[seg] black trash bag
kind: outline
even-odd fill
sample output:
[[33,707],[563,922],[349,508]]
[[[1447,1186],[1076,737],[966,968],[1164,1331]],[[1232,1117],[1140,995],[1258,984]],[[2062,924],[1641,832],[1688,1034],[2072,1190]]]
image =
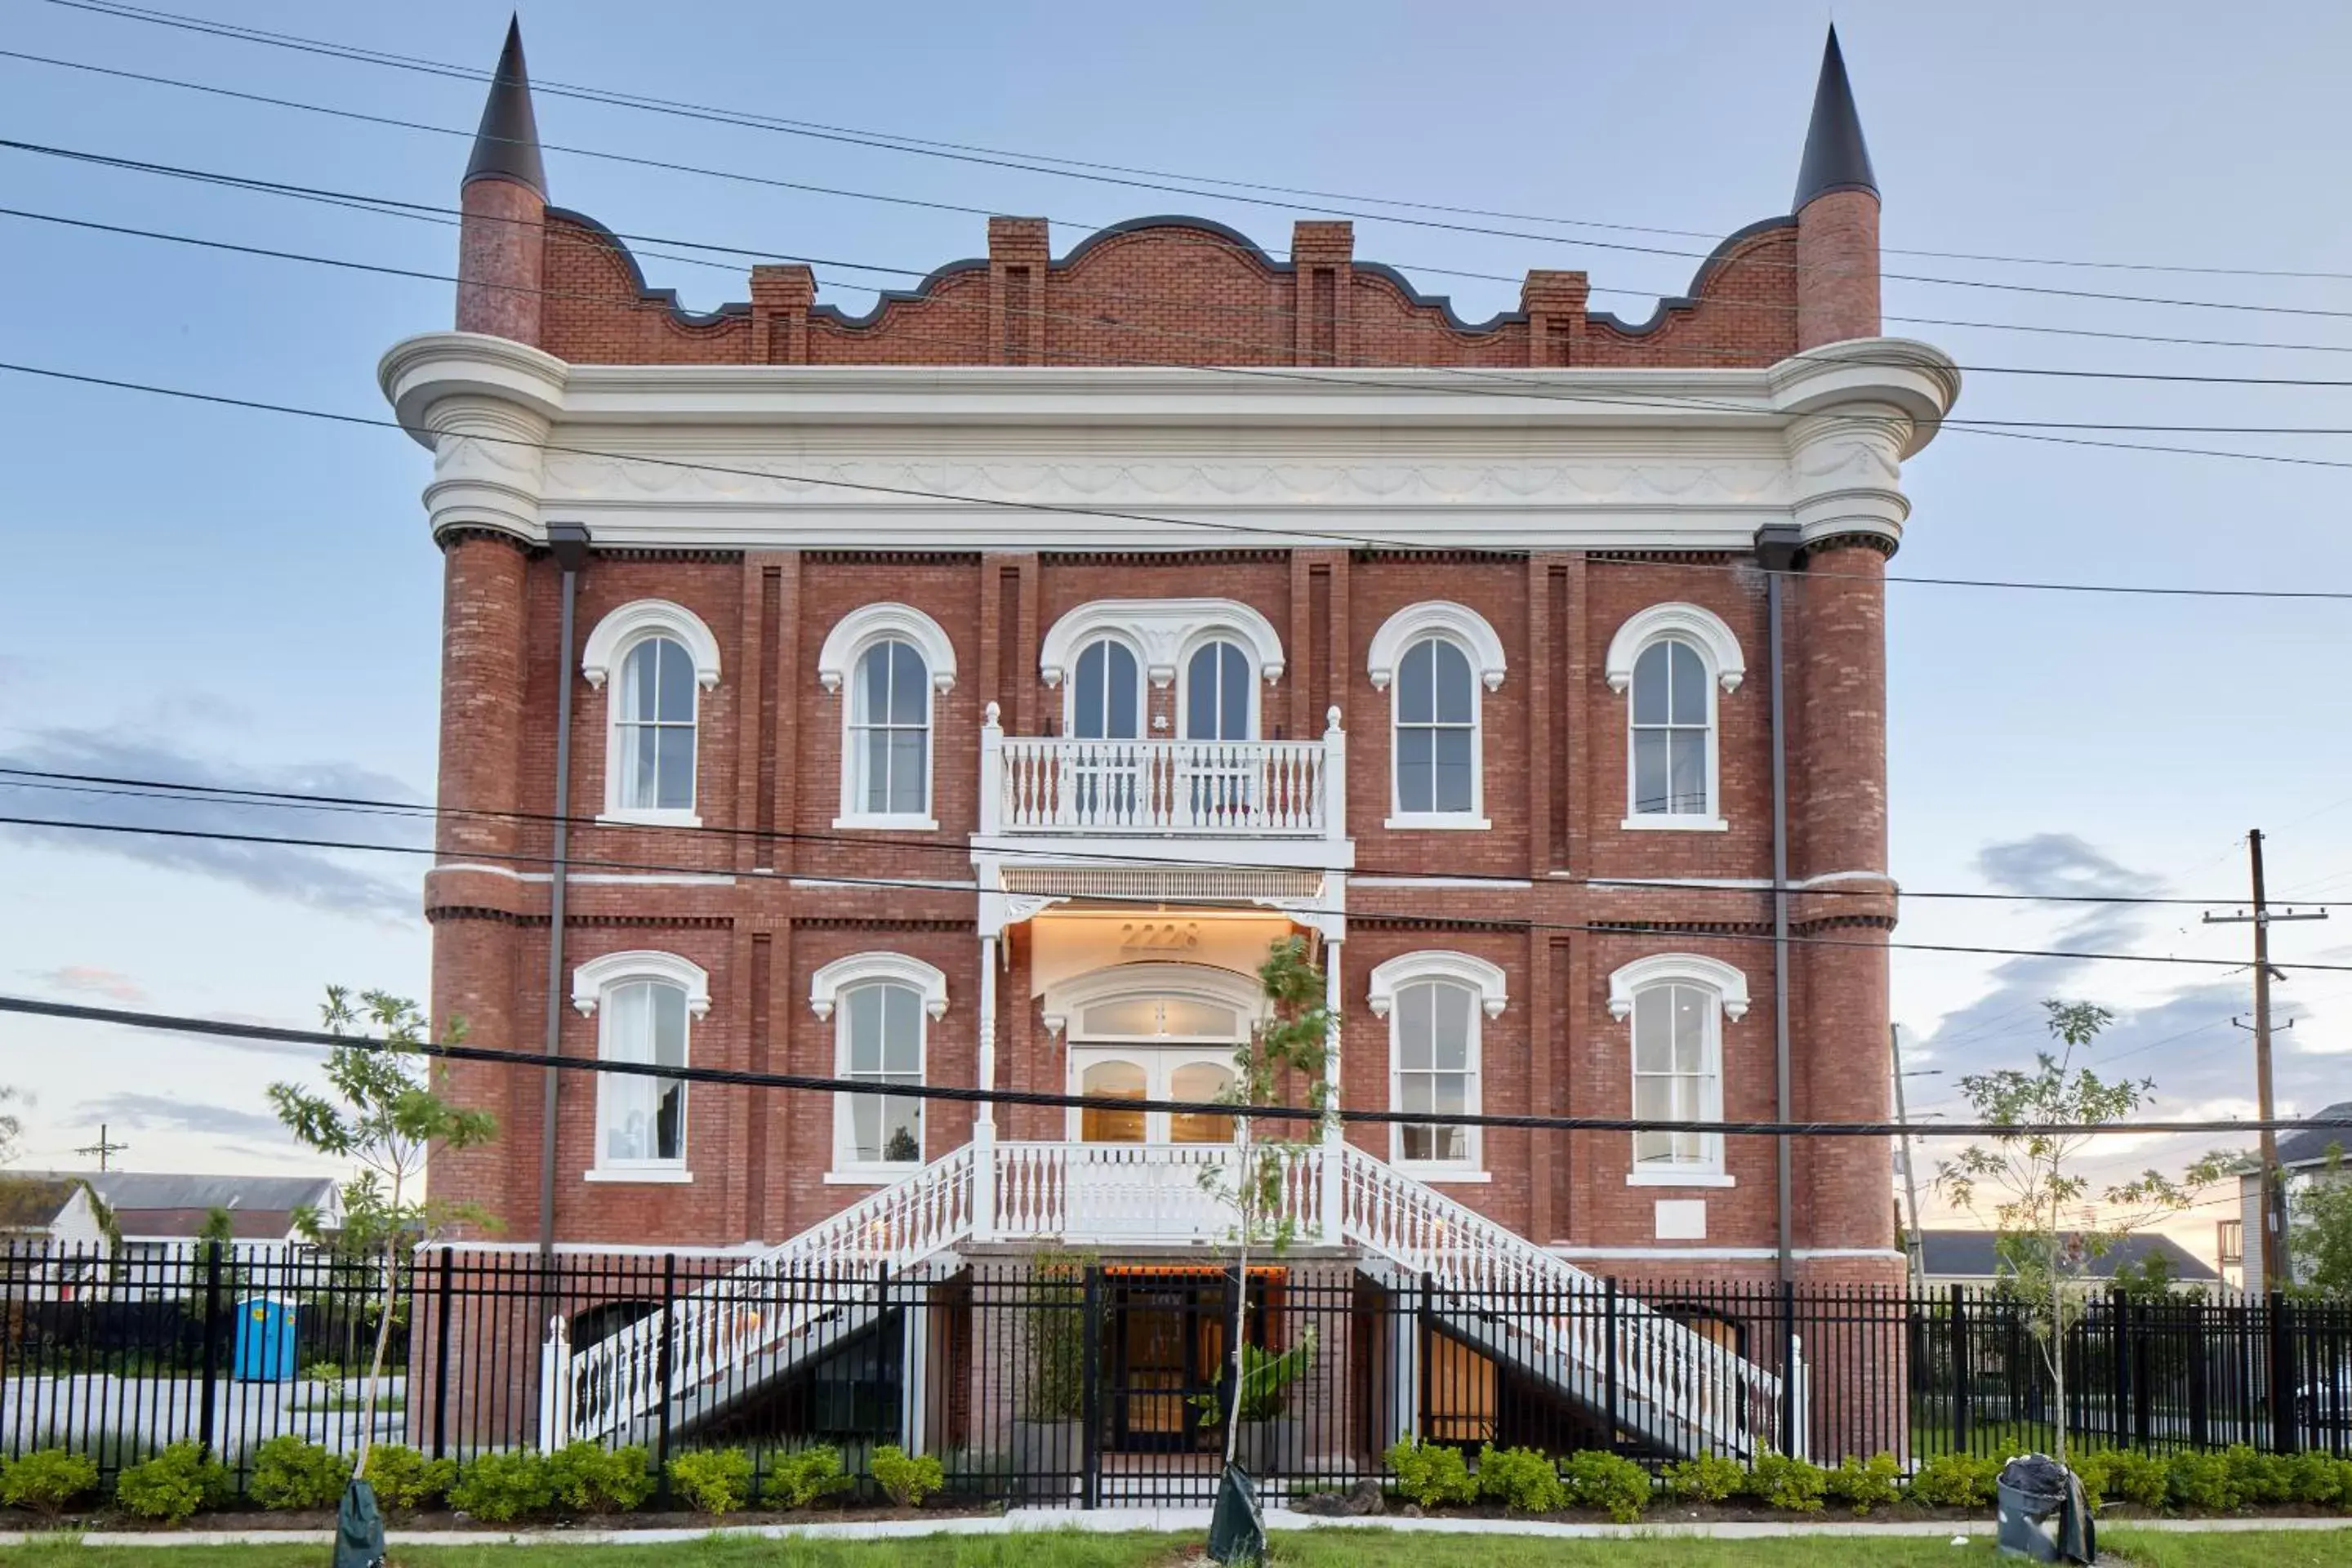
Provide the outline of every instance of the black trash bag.
[[386,1556],[385,1534],[382,1516],[370,1484],[354,1476],[344,1493],[339,1510],[331,1568],[383,1568]]
[[1223,1468],[1210,1529],[1207,1552],[1210,1561],[1221,1564],[1260,1564],[1265,1561],[1266,1542],[1259,1500],[1250,1478],[1237,1464],[1228,1464]]
[[2000,1555],[2046,1563],[2092,1563],[2096,1558],[2095,1522],[2078,1479],[2062,1464],[2042,1455],[2033,1454],[2011,1459],[1998,1479],[1997,1549]]

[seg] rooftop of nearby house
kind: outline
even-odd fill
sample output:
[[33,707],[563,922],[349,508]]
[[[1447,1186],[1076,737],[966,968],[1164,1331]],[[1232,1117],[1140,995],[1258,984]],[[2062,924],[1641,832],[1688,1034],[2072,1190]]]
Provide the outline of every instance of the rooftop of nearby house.
[[[2276,1143],[2280,1163],[2287,1167],[2326,1163],[2332,1148],[2340,1145],[2352,1156],[2352,1133],[2341,1129],[2303,1129],[2281,1136]],[[2318,1120],[2352,1120],[2352,1100],[2329,1105],[2315,1114]]]
[[260,1240],[291,1236],[296,1211],[308,1207],[331,1216],[340,1211],[336,1180],[323,1176],[263,1176],[156,1173],[47,1173],[43,1179],[87,1183],[112,1213],[121,1236],[132,1239],[195,1237],[215,1208],[228,1212],[234,1238]]
[[[1929,1279],[1992,1279],[2000,1272],[1996,1232],[1970,1229],[1931,1229],[1921,1232],[1925,1273]],[[2219,1273],[2168,1237],[2151,1234],[2126,1237],[2109,1251],[2091,1263],[2089,1272],[2095,1278],[2110,1279],[2125,1265],[2139,1268],[2150,1255],[2162,1254],[2175,1279],[2192,1284],[2220,1283]]]
[[74,1201],[80,1185],[71,1177],[36,1174],[0,1176],[0,1235],[35,1235],[47,1233]]

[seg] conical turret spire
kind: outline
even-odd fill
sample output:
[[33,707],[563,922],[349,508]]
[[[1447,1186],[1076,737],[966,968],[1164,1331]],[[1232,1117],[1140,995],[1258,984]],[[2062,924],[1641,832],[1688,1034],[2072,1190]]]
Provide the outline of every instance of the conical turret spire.
[[546,184],[517,16],[513,18],[499,58],[464,180],[467,184],[478,179],[499,178],[520,184],[545,196]]
[[1848,189],[1879,193],[1833,25],[1829,32],[1791,211],[1799,211],[1822,195]]

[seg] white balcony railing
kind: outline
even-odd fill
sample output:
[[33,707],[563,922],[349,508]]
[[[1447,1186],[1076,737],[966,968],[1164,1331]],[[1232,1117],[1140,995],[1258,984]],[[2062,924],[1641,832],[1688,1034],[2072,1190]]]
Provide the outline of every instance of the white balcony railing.
[[1336,707],[1329,711],[1326,734],[1315,741],[1160,741],[1005,736],[991,703],[982,731],[981,835],[1272,837],[1339,839],[1345,837],[1345,742]]
[[[1000,1240],[1057,1238],[1082,1244],[1200,1245],[1224,1242],[1237,1226],[1237,1214],[1227,1195],[1235,1189],[1239,1156],[1231,1144],[1129,1144],[1071,1142],[1008,1142],[996,1145],[990,1237]],[[1285,1152],[1273,1212],[1265,1216],[1268,1226],[1286,1226],[1305,1240],[1323,1240],[1326,1152],[1313,1147]]]

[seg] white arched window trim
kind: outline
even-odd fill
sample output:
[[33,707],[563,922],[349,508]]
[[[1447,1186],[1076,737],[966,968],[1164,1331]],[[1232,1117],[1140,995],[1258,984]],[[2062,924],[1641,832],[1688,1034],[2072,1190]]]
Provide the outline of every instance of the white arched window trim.
[[[1447,982],[1467,988],[1476,1001],[1470,1018],[1465,1066],[1477,1097],[1472,1110],[1483,1107],[1483,1024],[1500,1015],[1507,1004],[1506,973],[1499,966],[1473,955],[1444,950],[1424,950],[1400,955],[1375,966],[1368,980],[1367,1002],[1374,1016],[1390,1022],[1388,1053],[1391,1110],[1402,1110],[1400,1047],[1393,1014],[1398,992],[1417,983]],[[1424,1182],[1481,1184],[1493,1180],[1483,1163],[1483,1138],[1478,1128],[1468,1129],[1466,1159],[1434,1163],[1410,1161],[1403,1157],[1403,1130],[1401,1124],[1391,1124],[1389,1161]]]
[[[1492,826],[1484,811],[1484,693],[1499,689],[1506,675],[1506,657],[1501,640],[1489,623],[1475,610],[1452,601],[1423,601],[1392,613],[1374,635],[1368,658],[1368,674],[1375,689],[1391,694],[1390,756],[1391,811],[1383,826],[1391,829],[1482,830]],[[1472,787],[1469,812],[1409,812],[1401,807],[1398,778],[1397,668],[1412,647],[1430,636],[1452,642],[1465,656],[1472,671]]]
[[[686,1060],[692,1061],[692,1025],[710,1011],[708,973],[701,966],[677,954],[641,949],[606,954],[574,966],[572,983],[572,1004],[582,1016],[594,1016],[612,990],[625,984],[648,982],[674,985],[683,991],[688,1021]],[[594,1127],[594,1160],[582,1176],[589,1182],[657,1184],[689,1184],[693,1178],[685,1162],[608,1164],[604,1156],[606,1116],[604,1086],[614,1080],[613,1075],[600,1074]],[[600,1060],[606,1053],[606,1042],[600,1024],[597,1050]]]
[[[667,600],[642,599],[621,605],[603,616],[590,632],[582,652],[581,671],[593,689],[606,692],[612,678],[636,646],[653,637],[666,637],[684,648],[694,669],[697,688],[695,720],[695,788],[698,797],[703,709],[698,694],[716,686],[720,675],[719,643],[706,623],[689,608]],[[698,811],[692,805],[683,808],[625,806],[621,803],[625,760],[621,757],[622,716],[615,698],[608,692],[606,703],[605,805],[599,821],[696,827],[702,825]]]
[[[834,625],[821,647],[817,676],[824,689],[841,699],[841,786],[835,828],[887,827],[935,830],[934,791],[940,742],[937,696],[952,689],[958,673],[953,646],[940,624],[919,608],[893,602],[880,602],[851,611]],[[861,779],[850,730],[856,698],[849,683],[855,680],[858,661],[871,647],[887,640],[904,641],[922,657],[929,676],[926,711],[924,810],[919,813],[875,813],[859,809]]]
[[[1728,825],[1723,816],[1720,783],[1722,732],[1719,696],[1738,690],[1745,677],[1744,653],[1729,626],[1712,611],[1690,603],[1672,602],[1651,605],[1628,617],[1612,637],[1604,659],[1604,674],[1612,690],[1627,700],[1626,813],[1621,826],[1642,831],[1726,831]],[[1689,814],[1638,813],[1633,809],[1635,789],[1630,691],[1636,662],[1648,647],[1667,639],[1683,641],[1696,652],[1708,671],[1707,771],[1708,812]]]
[[[865,984],[889,984],[909,987],[920,996],[924,1016],[917,1062],[924,1081],[928,1082],[929,1029],[948,1010],[947,982],[944,972],[919,959],[901,953],[872,952],[845,956],[820,967],[812,978],[810,1005],[817,1017],[835,1026],[834,1069],[836,1076],[846,1076],[849,1053],[848,1016],[838,1008],[841,994]],[[848,1153],[854,1141],[849,1131],[850,1096],[833,1095],[835,1131],[832,1167],[823,1178],[828,1184],[882,1185],[902,1179],[910,1168],[903,1163],[875,1163],[857,1161]]]
[[667,600],[641,599],[618,606],[603,616],[590,632],[583,647],[581,670],[592,688],[603,689],[631,647],[647,637],[666,635],[688,651],[699,689],[713,689],[720,678],[719,645],[705,621],[687,607]]
[[1178,599],[1102,599],[1082,604],[1056,619],[1040,642],[1040,677],[1048,687],[1063,686],[1080,652],[1098,636],[1114,635],[1136,651],[1149,685],[1164,689],[1176,680],[1181,661],[1201,641],[1216,635],[1238,643],[1251,658],[1258,679],[1269,685],[1277,681],[1286,668],[1281,641],[1271,622],[1260,612],[1239,601],[1208,598]]
[[1082,1016],[1085,1009],[1101,1003],[1143,997],[1203,1000],[1233,1008],[1245,1028],[1254,1026],[1267,1016],[1268,1006],[1262,985],[1255,977],[1209,964],[1175,962],[1136,962],[1111,965],[1047,986],[1043,998],[1043,1022],[1050,1037],[1059,1039],[1071,1018]]
[[[1715,996],[1718,1007],[1710,1039],[1712,1091],[1704,1117],[1720,1121],[1725,1079],[1723,1026],[1744,1018],[1751,1004],[1745,974],[1733,966],[1717,959],[1688,953],[1654,954],[1624,964],[1610,975],[1609,1010],[1613,1019],[1630,1024],[1637,994],[1658,985],[1681,984],[1706,991]],[[1635,1186],[1729,1187],[1738,1184],[1724,1166],[1724,1142],[1719,1132],[1707,1137],[1708,1158],[1696,1164],[1650,1168],[1630,1163],[1625,1184]],[[1637,1051],[1629,1026],[1626,1045],[1630,1083]]]
[[1238,647],[1255,678],[1245,682],[1247,710],[1244,740],[1263,739],[1262,691],[1270,681],[1263,678],[1263,654],[1228,626],[1202,627],[1183,640],[1177,653],[1175,702],[1175,731],[1181,736],[1188,721],[1192,697],[1192,662],[1195,655],[1212,643],[1223,642]]

